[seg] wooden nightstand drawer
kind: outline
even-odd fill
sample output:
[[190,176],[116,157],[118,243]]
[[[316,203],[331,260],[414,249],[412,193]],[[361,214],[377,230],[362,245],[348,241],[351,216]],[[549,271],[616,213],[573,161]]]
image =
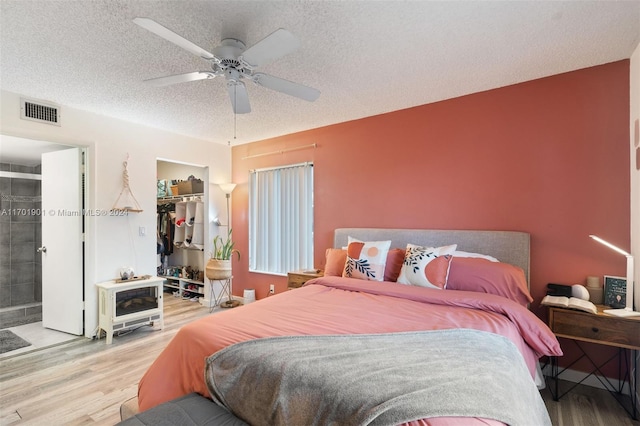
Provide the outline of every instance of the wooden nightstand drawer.
[[305,283],[310,280],[314,278],[323,277],[323,271],[312,272],[310,271],[295,271],[288,273],[288,288],[293,289],[301,287]]
[[640,321],[615,317],[599,313],[596,315],[568,310],[559,308],[552,308],[550,311],[550,327],[555,334],[559,336],[602,344],[616,346],[621,346],[636,349],[640,349]]

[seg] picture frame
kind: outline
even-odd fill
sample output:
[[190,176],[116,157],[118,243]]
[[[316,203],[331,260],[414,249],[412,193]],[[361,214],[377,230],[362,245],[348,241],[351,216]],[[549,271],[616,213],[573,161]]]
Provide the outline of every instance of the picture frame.
[[626,277],[623,277],[604,275],[604,293],[603,302],[604,304],[613,308],[624,308],[626,305],[626,288],[627,282]]

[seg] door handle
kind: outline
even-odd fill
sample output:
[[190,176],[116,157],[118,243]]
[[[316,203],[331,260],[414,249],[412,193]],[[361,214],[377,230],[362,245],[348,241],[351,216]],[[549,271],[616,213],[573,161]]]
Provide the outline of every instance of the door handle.
[[47,251],[46,246],[41,246],[43,247],[39,247],[37,250],[38,253],[46,253]]

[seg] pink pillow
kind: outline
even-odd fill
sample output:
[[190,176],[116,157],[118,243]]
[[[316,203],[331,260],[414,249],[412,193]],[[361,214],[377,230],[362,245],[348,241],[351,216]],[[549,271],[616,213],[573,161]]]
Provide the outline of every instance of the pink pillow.
[[342,276],[347,257],[347,251],[343,249],[329,248],[326,251],[326,261],[325,265],[324,276]]
[[386,261],[384,276],[384,281],[396,282],[400,274],[401,269],[404,261],[405,253],[405,249],[395,248],[389,250]]
[[453,257],[450,266],[446,289],[481,292],[498,295],[515,301],[524,306],[533,301],[529,292],[524,272],[521,268],[506,263],[494,262],[481,258],[473,258]]

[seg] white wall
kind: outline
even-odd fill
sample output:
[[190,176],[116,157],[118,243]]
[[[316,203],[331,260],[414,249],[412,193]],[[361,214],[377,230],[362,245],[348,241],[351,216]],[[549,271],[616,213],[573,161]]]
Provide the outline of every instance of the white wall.
[[174,180],[187,180],[189,176],[193,175],[195,178],[203,180],[205,179],[204,174],[204,169],[200,167],[196,167],[189,165],[161,160],[157,162],[157,179]]
[[631,163],[630,167],[631,185],[631,252],[636,260],[635,274],[634,279],[634,295],[635,309],[640,311],[640,171],[636,166],[636,157],[640,151],[640,43],[636,48],[631,58],[630,75],[630,151]]
[[[133,266],[137,274],[156,274],[156,161],[159,157],[209,168],[209,182],[229,182],[231,178],[231,152],[228,146],[163,131],[140,125],[62,106],[60,127],[20,119],[20,98],[18,94],[2,91],[0,98],[0,134],[53,142],[62,144],[88,147],[89,158],[87,184],[89,195],[88,209],[110,210],[122,190],[123,176],[123,163],[129,154],[128,169],[131,189],[144,212],[131,213],[126,217],[87,217],[85,306],[85,336],[92,337],[97,325],[97,295],[95,283],[112,280],[122,266]],[[224,195],[216,185],[209,184],[209,220],[226,208]],[[211,239],[207,228],[205,238],[208,243],[204,253],[210,252]],[[141,226],[146,228],[146,236],[140,237],[137,232]]]
[[[634,300],[635,310],[640,310],[640,169],[640,60],[640,43],[632,54],[630,68],[630,145],[631,157],[630,166],[631,188],[631,252],[634,256],[635,260],[634,281]],[[636,384],[640,383],[640,371],[636,371],[635,376]],[[640,389],[636,395],[637,402],[640,404]],[[637,365],[640,366],[640,353],[637,353]],[[636,165],[636,158],[637,154],[639,163]]]

